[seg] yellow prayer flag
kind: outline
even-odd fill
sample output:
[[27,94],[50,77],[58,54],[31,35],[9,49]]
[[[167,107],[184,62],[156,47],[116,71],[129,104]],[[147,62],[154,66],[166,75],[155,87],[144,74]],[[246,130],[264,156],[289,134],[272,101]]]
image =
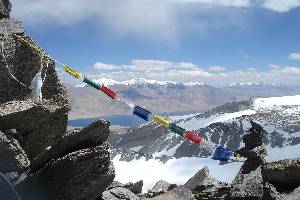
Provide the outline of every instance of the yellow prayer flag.
[[155,114],[153,114],[153,120],[167,128],[169,128],[169,122],[165,119]]
[[79,79],[81,78],[82,74],[73,69],[68,66],[64,65],[66,66],[63,66],[63,70],[76,78]]

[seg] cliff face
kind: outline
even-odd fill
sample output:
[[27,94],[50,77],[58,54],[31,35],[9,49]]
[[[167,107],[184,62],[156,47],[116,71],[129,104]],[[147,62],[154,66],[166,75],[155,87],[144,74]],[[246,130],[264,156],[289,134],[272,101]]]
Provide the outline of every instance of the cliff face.
[[[21,194],[22,199],[96,199],[114,179],[114,168],[110,160],[109,146],[106,142],[109,132],[109,122],[99,120],[84,129],[78,129],[67,132],[68,113],[70,108],[66,89],[60,81],[56,72],[54,61],[43,56],[40,52],[46,53],[39,47],[37,51],[18,37],[22,36],[31,43],[36,44],[33,40],[25,35],[21,22],[9,17],[11,7],[9,0],[0,0],[0,118],[0,171],[9,177]],[[41,90],[43,99],[36,99],[30,98],[32,81],[41,68],[43,64],[41,75],[45,79]]]

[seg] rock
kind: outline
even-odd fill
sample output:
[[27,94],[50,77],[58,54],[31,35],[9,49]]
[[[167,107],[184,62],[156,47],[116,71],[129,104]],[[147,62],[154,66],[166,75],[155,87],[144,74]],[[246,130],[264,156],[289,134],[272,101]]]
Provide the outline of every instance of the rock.
[[21,134],[23,138],[19,140],[20,144],[26,153],[30,161],[46,148],[56,141],[65,132],[67,124],[67,112],[66,108],[58,105],[54,102],[49,100],[42,100],[44,101],[34,102],[29,100],[27,101],[13,101],[8,103],[0,104],[0,130],[4,130],[15,129]]
[[103,200],[118,200],[122,199],[127,200],[137,200],[141,199],[129,190],[125,188],[120,187],[116,187],[104,192],[103,193],[100,199]]
[[255,147],[261,146],[263,143],[263,139],[262,132],[264,131],[262,127],[258,124],[253,121],[250,121],[250,122],[252,126],[249,131],[251,133],[249,134],[248,134],[243,137],[243,141],[245,144],[245,148],[249,150],[249,149],[253,149]]
[[0,164],[0,171],[4,173],[16,172],[21,173],[27,168],[29,167],[30,163],[24,151],[20,146],[18,141],[16,139],[12,138],[8,138],[4,133],[0,132],[0,159],[1,157]]
[[141,180],[137,182],[132,185],[129,189],[129,190],[135,194],[139,194],[142,193],[143,184],[143,180]]
[[[261,199],[263,198],[264,186],[264,182],[260,165],[260,163],[257,168],[255,170],[251,169],[252,170],[248,172],[244,171],[243,166],[232,183],[232,189],[230,197],[232,199],[241,199],[245,198],[254,199]],[[248,164],[247,162],[246,165]]]
[[[60,158],[54,159],[38,172],[32,175],[28,178],[19,186],[21,191],[25,191],[27,187],[35,187],[40,188],[45,192],[48,199],[69,199],[76,200],[95,199],[99,197],[112,182],[115,176],[114,172],[114,168],[110,160],[109,149],[109,145],[106,143],[96,147],[91,147],[70,153]],[[47,197],[43,197],[44,200]]]
[[[48,69],[44,68],[41,75],[46,78],[42,88],[43,100],[35,102],[29,100],[25,100],[32,90],[28,87],[35,76],[41,67],[41,57],[40,53],[19,39],[13,34],[17,33],[18,35],[26,38],[30,43],[35,44],[29,37],[24,36],[24,31],[20,22],[12,19],[0,19],[0,41],[4,43],[3,52],[6,60],[5,64],[1,54],[0,59],[0,130],[3,132],[10,129],[16,129],[19,133],[23,135],[23,140],[19,142],[30,160],[37,156],[42,151],[66,132],[68,115],[67,114],[70,109],[69,103],[67,97],[66,89],[61,83],[56,72],[54,61],[50,60]],[[44,58],[43,62],[44,66],[46,61]],[[44,50],[40,49],[41,53]],[[1,3],[6,2],[2,0]],[[20,82],[25,85],[21,85]]]
[[14,45],[11,43],[13,42],[12,39],[14,38],[10,38],[7,36],[14,33],[17,34],[24,33],[24,30],[22,25],[21,22],[15,19],[7,18],[3,18],[5,19],[0,19],[0,28],[1,26],[0,33],[0,38],[2,38],[2,40],[8,39],[10,39],[6,41],[9,42],[10,45]]
[[156,196],[152,198],[143,198],[141,199],[157,200],[194,200],[195,198],[191,191],[191,190],[184,186],[180,186],[178,187],[173,189],[167,192],[160,195]]
[[281,197],[276,198],[282,200],[299,200],[300,198],[300,187],[297,188],[291,192],[290,193],[286,193],[279,196]]
[[216,200],[214,199],[221,200],[225,200],[229,193],[230,193],[231,189],[230,185],[225,185],[225,184],[222,186],[215,186],[209,187],[205,189],[200,192],[195,193],[195,191],[193,191],[194,195],[195,195],[196,199],[200,200],[205,199],[211,199]]
[[244,135],[243,140],[246,146],[235,152],[235,153],[239,154],[247,159],[242,166],[239,172],[232,183],[232,189],[229,198],[232,199],[241,199],[245,198],[252,199],[260,199],[269,198],[270,194],[270,189],[266,185],[265,178],[263,174],[263,170],[262,166],[266,152],[265,148],[262,142],[262,132],[264,131],[260,125],[255,123],[256,122],[251,121],[252,126],[249,131],[251,133]]
[[248,159],[256,159],[263,160],[267,153],[264,145],[261,146],[255,147],[253,149],[249,150],[245,147],[244,147],[240,149],[235,151],[235,153],[239,154],[239,155]]
[[176,185],[175,184],[171,184],[165,181],[161,180],[157,182],[155,186],[151,189],[150,189],[146,195],[148,197],[153,197],[166,192],[176,187]]
[[68,153],[82,149],[92,146],[102,145],[107,140],[109,133],[109,126],[110,126],[109,122],[102,120],[97,120],[89,125],[89,126],[81,130],[79,129],[75,129],[62,136],[61,138],[48,149],[46,149],[41,153],[32,161],[31,168],[35,170],[39,169],[52,159],[60,158]]
[[204,168],[200,170],[191,178],[183,185],[192,190],[193,190],[199,187],[206,188],[208,186],[212,186],[220,184],[218,183],[220,182],[210,176],[209,173],[209,169],[206,167],[204,167]]
[[11,8],[11,4],[9,0],[0,0],[0,19],[5,18],[9,18],[10,16]]
[[125,185],[117,181],[113,181],[107,188],[107,190],[117,187],[124,187],[125,189]]
[[269,163],[265,165],[265,172],[266,180],[276,187],[277,191],[281,192],[286,191],[290,191],[300,186],[300,158],[297,159],[283,160]]

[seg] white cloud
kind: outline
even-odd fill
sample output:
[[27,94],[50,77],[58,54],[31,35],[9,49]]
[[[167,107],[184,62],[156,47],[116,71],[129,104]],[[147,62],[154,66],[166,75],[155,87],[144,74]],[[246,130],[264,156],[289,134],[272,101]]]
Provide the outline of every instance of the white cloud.
[[289,59],[292,60],[300,60],[300,53],[292,53],[289,55]]
[[52,26],[71,26],[83,22],[87,22],[92,23],[103,32],[108,32],[111,37],[119,38],[124,37],[130,37],[142,40],[148,39],[161,42],[168,44],[176,43],[181,36],[192,32],[205,36],[209,33],[221,28],[240,28],[245,26],[248,17],[244,8],[249,8],[259,6],[278,12],[285,12],[300,5],[300,0],[261,0],[257,1],[251,0],[125,0],[61,0],[12,0],[13,6],[13,16],[20,19],[27,25],[31,25],[38,28],[48,28]]
[[290,11],[290,10],[300,6],[300,0],[264,0],[262,6],[265,8],[278,12],[286,12]]
[[225,71],[226,69],[224,67],[220,66],[210,66],[208,69],[211,71]]
[[[237,9],[251,6],[250,0],[154,0],[81,0],[12,0],[13,4],[13,16],[19,18],[27,25],[31,25],[39,28],[55,26],[71,26],[82,22],[89,21],[89,23],[93,23],[100,28],[102,32],[105,31],[109,32],[112,37],[133,37],[139,39],[147,39],[163,41],[163,44],[176,42],[181,35],[197,29],[197,33],[208,32],[217,27],[223,27],[228,25],[238,27],[244,24],[241,14]],[[197,17],[200,13],[203,17]]]
[[115,65],[107,64],[100,62],[98,62],[94,64],[93,67],[98,70],[116,70],[120,69],[120,66]]
[[269,65],[267,70],[261,71],[257,68],[242,68],[239,70],[230,70],[220,66],[214,66],[208,67],[208,71],[201,68],[196,64],[183,62],[175,62],[160,60],[134,60],[128,65],[115,65],[99,62],[94,65],[96,69],[101,69],[96,72],[98,73],[93,72],[88,75],[94,78],[110,78],[119,81],[123,81],[135,78],[142,78],[163,81],[170,81],[186,83],[187,82],[202,82],[211,85],[220,86],[232,84],[234,82],[258,82],[282,84],[300,85],[300,67],[292,66],[283,66],[272,64]]

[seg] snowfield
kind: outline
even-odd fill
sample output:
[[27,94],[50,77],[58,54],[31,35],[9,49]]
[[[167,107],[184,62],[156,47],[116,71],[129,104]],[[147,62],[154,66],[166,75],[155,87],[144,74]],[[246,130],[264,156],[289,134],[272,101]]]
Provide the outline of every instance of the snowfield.
[[[198,130],[217,122],[228,123],[242,116],[248,116],[255,115],[258,122],[264,127],[267,132],[272,134],[274,132],[286,139],[281,148],[278,146],[267,146],[268,155],[266,161],[273,161],[296,158],[300,157],[300,144],[290,146],[290,139],[299,137],[300,131],[297,130],[293,132],[286,131],[284,127],[294,124],[299,126],[300,100],[300,95],[292,96],[265,98],[258,98],[253,101],[253,108],[231,113],[222,113],[214,114],[201,118],[197,118],[197,114],[181,116],[176,116],[168,117],[173,121],[182,120],[177,124],[188,130]],[[238,162],[229,163],[225,165],[219,165],[219,162],[211,159],[210,157],[206,158],[196,157],[185,157],[177,159],[171,159],[164,164],[158,160],[153,159],[148,161],[144,158],[139,159],[135,159],[130,162],[119,161],[120,155],[113,159],[116,172],[116,180],[124,183],[142,180],[144,181],[143,193],[153,187],[157,181],[164,180],[170,183],[183,184],[197,172],[204,167],[208,167],[212,176],[220,181],[231,182],[235,177],[243,163],[242,160]],[[172,148],[163,150],[152,155],[155,156],[161,155],[173,156],[176,150],[181,144],[181,142]],[[265,115],[256,115],[258,110],[275,110],[279,111],[268,118],[263,118]],[[240,121],[244,130],[250,129],[250,121],[248,119]],[[138,146],[133,150],[138,150],[142,146]],[[279,116],[279,118],[273,118],[273,116]],[[239,146],[243,146],[242,142]],[[221,131],[219,134],[222,135]],[[208,133],[208,138],[210,138]]]

